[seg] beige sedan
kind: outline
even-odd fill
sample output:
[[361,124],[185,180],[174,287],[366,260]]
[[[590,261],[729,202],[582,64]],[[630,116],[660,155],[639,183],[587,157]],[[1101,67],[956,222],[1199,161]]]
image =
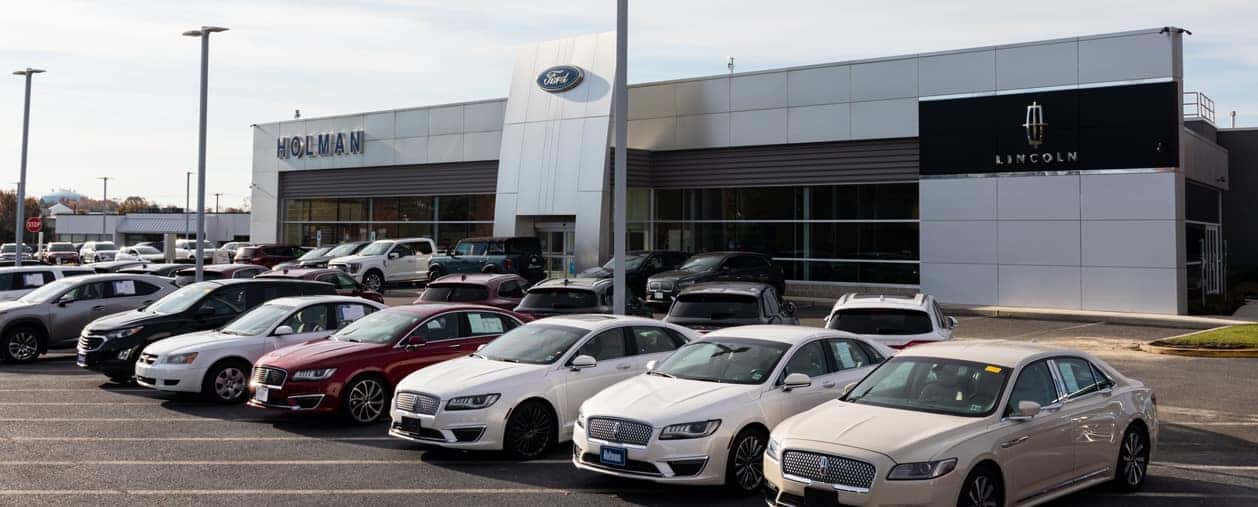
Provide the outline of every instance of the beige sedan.
[[1158,433],[1155,396],[1151,389],[1086,353],[1028,343],[967,341],[924,345],[901,352],[850,389],[845,396],[783,421],[773,430],[764,460],[765,494],[769,505],[821,505],[1032,506],[1104,482],[1113,482],[1120,490],[1133,491],[1142,487]]

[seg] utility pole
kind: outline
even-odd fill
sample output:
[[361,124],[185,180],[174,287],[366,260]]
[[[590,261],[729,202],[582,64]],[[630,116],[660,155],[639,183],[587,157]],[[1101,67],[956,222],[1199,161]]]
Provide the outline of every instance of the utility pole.
[[221,193],[214,193],[215,199],[215,213],[218,214],[219,212],[219,202],[221,195],[224,195]]
[[16,202],[16,224],[15,233],[16,237],[15,266],[22,266],[24,252],[23,243],[25,228],[25,220],[24,213],[28,143],[31,87],[33,74],[45,72],[44,70],[29,68],[13,72],[14,75],[24,76],[25,82],[22,140],[20,162],[20,179],[17,185]]
[[627,76],[627,31],[628,0],[617,0],[616,67],[613,87],[615,132],[613,208],[614,233],[613,256],[613,279],[614,302],[613,313],[622,315],[626,314],[626,301],[628,297],[625,268],[626,264],[627,230],[627,113],[628,109]]
[[198,191],[197,230],[195,250],[195,282],[203,281],[205,228],[205,214],[206,140],[208,77],[209,39],[211,33],[227,31],[225,27],[202,26],[200,30],[194,30],[186,31],[181,35],[200,38],[201,45],[199,138],[198,145]]
[[103,183],[103,198],[102,204],[103,208],[102,215],[102,236],[106,235],[107,231],[108,202],[107,185],[108,180],[113,178],[106,176],[102,177],[98,177]]
[[190,171],[185,171],[186,177],[185,205],[184,212],[185,218],[184,239],[188,239],[188,232],[190,229],[190,184],[192,172]]

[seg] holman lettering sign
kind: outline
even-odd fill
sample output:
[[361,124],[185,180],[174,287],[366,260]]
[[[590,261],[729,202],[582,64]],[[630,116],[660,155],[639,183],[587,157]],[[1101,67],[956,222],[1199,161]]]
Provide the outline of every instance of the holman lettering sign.
[[1178,88],[1174,82],[1148,84],[919,102],[920,163],[922,175],[967,174],[1175,167],[1179,165],[1178,140]]
[[276,155],[279,159],[355,155],[365,154],[365,135],[363,130],[329,133],[300,136],[282,137],[277,139]]

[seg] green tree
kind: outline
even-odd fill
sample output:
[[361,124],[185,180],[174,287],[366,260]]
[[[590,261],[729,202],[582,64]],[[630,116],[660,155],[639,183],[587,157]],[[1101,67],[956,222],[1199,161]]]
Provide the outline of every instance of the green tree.
[[[17,200],[15,191],[0,190],[0,242],[11,243],[15,237],[16,204]],[[38,200],[27,196],[25,203],[25,217],[41,216],[41,208]],[[33,246],[37,238],[35,233],[24,233],[24,242]]]

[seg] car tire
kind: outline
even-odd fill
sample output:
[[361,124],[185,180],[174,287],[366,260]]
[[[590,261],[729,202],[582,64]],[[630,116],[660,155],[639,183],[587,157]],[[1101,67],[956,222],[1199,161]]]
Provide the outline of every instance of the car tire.
[[211,402],[222,404],[236,404],[244,401],[248,393],[248,383],[251,372],[251,365],[243,361],[230,360],[219,362],[210,368],[203,379],[201,390],[202,397]]
[[1113,482],[1115,489],[1122,492],[1134,492],[1141,489],[1147,475],[1150,453],[1150,444],[1147,432],[1142,427],[1133,425],[1126,430],[1120,443],[1115,476]]
[[535,459],[545,454],[557,441],[557,424],[555,415],[549,406],[541,402],[534,400],[522,403],[513,409],[504,429],[504,450],[514,458],[524,460]]
[[432,282],[440,278],[445,275],[444,271],[440,267],[434,266],[429,269],[427,278],[427,282]]
[[381,292],[385,282],[383,274],[378,270],[372,269],[363,274],[363,286],[368,289],[377,292]]
[[36,360],[46,347],[44,334],[37,327],[26,325],[19,325],[6,330],[0,338],[0,361],[11,363],[29,363]]
[[764,482],[763,465],[763,454],[767,444],[768,436],[763,430],[756,428],[745,428],[737,434],[731,442],[726,462],[725,479],[725,486],[735,492],[746,495],[755,493],[759,491]]
[[391,397],[389,388],[385,381],[379,377],[372,375],[364,375],[356,378],[347,384],[341,395],[341,414],[351,423],[362,425],[372,424],[387,416]]
[[499,268],[496,265],[490,264],[482,267],[482,273],[489,274],[496,274],[500,272]]
[[957,502],[958,507],[1004,507],[1004,498],[1003,483],[998,472],[990,464],[982,464],[974,469],[966,478],[962,486],[961,492]]

